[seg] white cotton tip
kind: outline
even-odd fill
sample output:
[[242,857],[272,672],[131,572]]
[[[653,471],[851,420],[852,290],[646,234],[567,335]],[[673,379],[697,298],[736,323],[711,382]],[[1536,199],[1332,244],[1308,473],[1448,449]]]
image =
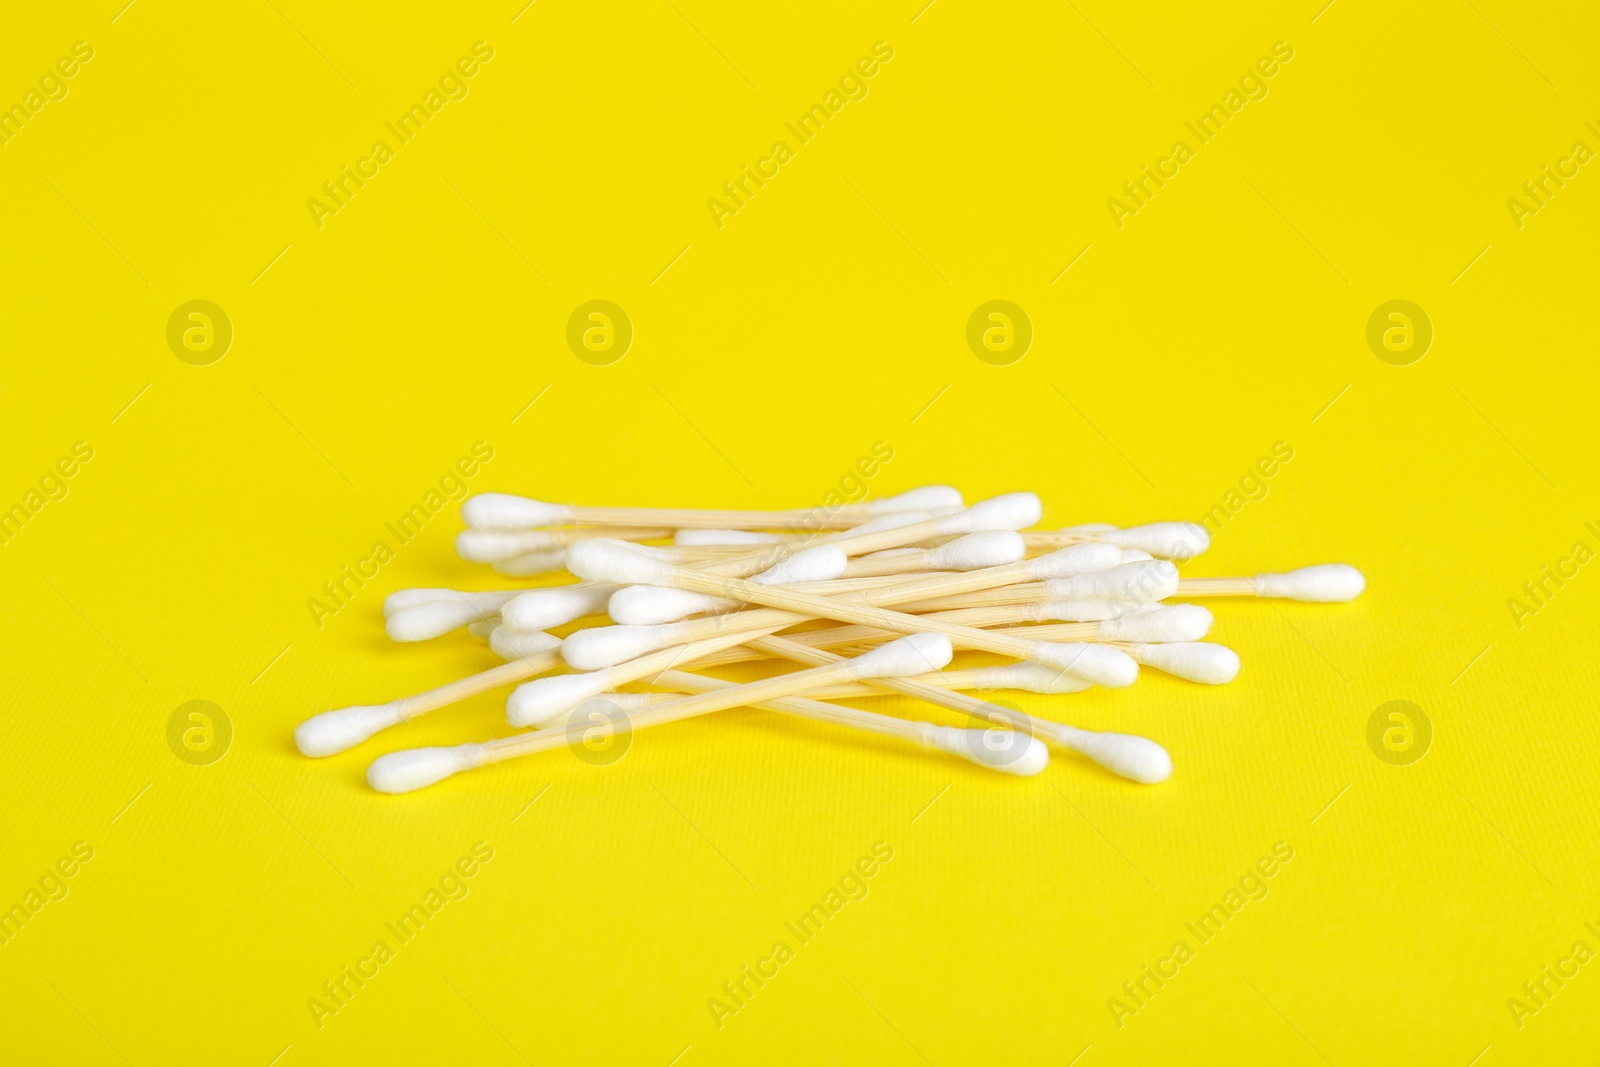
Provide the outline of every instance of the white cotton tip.
[[547,503],[515,495],[495,493],[483,493],[470,496],[462,506],[462,518],[468,525],[481,530],[514,531],[569,522],[576,512],[571,506]]
[[1000,566],[1017,562],[1026,556],[1026,546],[1021,535],[1009,529],[968,534],[930,551],[926,561],[926,569],[964,571]]
[[498,656],[509,661],[527,658],[550,650],[563,645],[562,639],[542,631],[517,631],[502,626],[496,628],[489,636],[490,649]]
[[500,622],[498,618],[476,620],[467,626],[468,634],[475,639],[486,641],[490,639],[494,631],[500,628]]
[[1202,525],[1189,522],[1159,522],[1124,529],[1107,531],[1097,534],[1099,539],[1121,547],[1140,550],[1161,558],[1183,561],[1193,558],[1206,550],[1210,544],[1210,535]]
[[1030,661],[1021,661],[1016,663],[974,669],[971,673],[980,688],[993,689],[1013,689],[1042,694],[1065,694],[1081,692],[1092,687],[1090,682],[1054,667]]
[[506,561],[520,556],[562,547],[547,533],[539,531],[506,532],[469,529],[457,533],[455,544],[458,555],[465,561],[479,563],[494,563]]
[[1125,563],[1151,559],[1155,558],[1149,553],[1139,549],[1122,548],[1120,551],[1120,562]]
[[965,506],[961,490],[949,486],[936,485],[917,488],[889,497],[867,503],[865,507],[869,514],[878,515],[894,512],[929,509],[960,508]]
[[1039,642],[1029,658],[1044,665],[1064,671],[1097,685],[1113,688],[1130,686],[1138,679],[1139,665],[1131,656],[1110,646],[1084,643],[1057,643]]
[[577,631],[567,638],[562,647],[563,658],[574,670],[596,670],[634,659],[649,652],[688,640],[687,624],[668,623],[642,626],[622,625],[599,627]]
[[1180,643],[1201,641],[1209,632],[1214,620],[1212,613],[1200,605],[1181,604],[1161,606],[1152,611],[1100,621],[1100,635],[1103,640],[1134,642]]
[[647,545],[629,541],[623,539],[616,542],[645,557],[667,563],[676,565],[691,562],[688,555],[676,547]]
[[1007,729],[964,728],[940,726],[928,731],[928,741],[932,747],[961,757],[986,768],[1018,776],[1033,776],[1043,771],[1049,764],[1049,750],[1044,743],[1022,731]]
[[483,617],[486,609],[481,604],[462,600],[442,600],[412,606],[389,615],[385,623],[386,632],[391,639],[398,642],[415,642],[433,639],[467,625]]
[[295,731],[295,745],[305,755],[311,757],[324,757],[344,751],[366,740],[377,733],[404,720],[395,703],[370,706],[353,706],[321,713],[303,722]]
[[1020,530],[1037,524],[1042,516],[1042,504],[1037,494],[1029,491],[1005,494],[982,501],[960,512],[946,516],[939,520],[938,532],[959,534],[995,530]]
[[612,671],[601,670],[596,672],[559,675],[535,679],[518,686],[510,695],[507,702],[507,719],[512,726],[523,727],[547,724],[566,715],[585,701],[601,695],[613,687]]
[[1133,655],[1140,662],[1187,680],[1204,684],[1225,684],[1237,678],[1241,664],[1240,657],[1231,649],[1215,643],[1194,642],[1167,644],[1138,644],[1133,647]]
[[456,599],[464,595],[459,591],[447,588],[410,588],[396,591],[386,598],[383,605],[384,615],[388,615],[421,604],[444,600]]
[[658,586],[638,585],[620,588],[611,597],[606,607],[607,612],[615,623],[626,625],[651,625],[678,621],[692,614],[726,612],[742,606],[740,601],[690,591]]
[[369,785],[379,792],[393,794],[414,791],[436,783],[455,774],[478,766],[481,760],[479,744],[465,744],[451,747],[428,747],[399,751],[381,756],[370,765],[367,775]]
[[1347,564],[1326,564],[1301,568],[1282,574],[1261,574],[1254,579],[1260,596],[1292,599],[1311,602],[1347,602],[1359,597],[1366,587],[1365,577],[1359,570]]
[[782,560],[771,568],[753,577],[751,581],[764,585],[784,585],[807,582],[834,580],[842,576],[849,564],[849,558],[842,548],[829,544],[825,544],[799,552]]
[[1174,564],[1165,560],[1147,560],[1122,564],[1094,573],[1046,582],[1046,592],[1049,599],[1071,599],[1086,598],[1119,600],[1148,603],[1165,599],[1175,594],[1178,587],[1178,570]]
[[581,584],[532,590],[518,595],[505,603],[500,612],[503,624],[509,629],[529,631],[542,630],[566,624],[584,616],[603,612],[618,586],[610,584]]
[[631,584],[672,585],[674,565],[645,555],[626,542],[603,539],[591,539],[578,542],[569,549],[567,566],[573,573],[586,580]]
[[497,573],[511,577],[528,577],[548,573],[562,569],[566,564],[567,548],[553,548],[534,551],[492,563],[492,567]]
[[848,661],[849,677],[856,679],[901,677],[941,670],[953,659],[953,647],[949,638],[941,634],[920,633],[898,639]]
[[1116,546],[1095,542],[1086,542],[1053,551],[1029,561],[1028,572],[1029,577],[1037,580],[1068,579],[1103,571],[1123,563],[1121,552]]
[[713,546],[778,543],[784,540],[780,535],[755,531],[704,529],[679,529],[674,536],[674,546]]
[[1156,784],[1170,777],[1174,767],[1169,753],[1157,742],[1137,735],[1088,731],[1064,728],[1061,736],[1064,744],[1116,774],[1143,784]]

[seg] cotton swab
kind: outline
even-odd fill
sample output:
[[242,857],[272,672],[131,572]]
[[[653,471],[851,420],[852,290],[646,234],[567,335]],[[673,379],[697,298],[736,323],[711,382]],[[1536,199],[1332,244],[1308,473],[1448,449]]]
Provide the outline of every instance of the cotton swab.
[[783,511],[720,511],[716,510],[594,507],[552,504],[508,494],[486,493],[469,497],[461,510],[466,523],[481,530],[513,532],[540,527],[578,523],[608,525],[680,528],[746,528],[760,530],[772,528],[837,529],[858,525],[882,514],[898,511],[963,507],[960,491],[948,486],[928,486],[872,502],[838,507]]
[[[1212,686],[1236,679],[1242,665],[1235,651],[1206,640],[1213,618],[1206,608],[1170,598],[1270,597],[1313,602],[1346,602],[1365,592],[1365,578],[1353,566],[1330,564],[1250,577],[1180,578],[1173,562],[1185,562],[1209,548],[1210,535],[1197,523],[1089,524],[1021,534],[1044,514],[1036,493],[1008,493],[967,506],[953,488],[934,486],[878,502],[781,511],[571,507],[494,493],[471,498],[462,510],[468,526],[457,541],[461,557],[518,578],[566,568],[580,579],[577,585],[524,590],[402,589],[383,602],[386,628],[397,641],[421,641],[464,627],[507,663],[409,698],[324,712],[300,724],[295,743],[310,756],[350,749],[387,727],[499,686],[513,685],[506,716],[514,725],[549,724],[555,728],[477,745],[394,754],[371,765],[373,786],[408,791],[464,768],[580,741],[590,726],[561,720],[586,700],[638,681],[690,694],[612,693],[606,698],[647,724],[706,712],[728,700],[854,727],[965,756],[995,770],[1010,770],[1019,743],[1045,753],[1040,741],[1074,750],[1135,781],[1160,781],[1172,772],[1167,752],[1149,739],[1087,731],[1001,710],[973,690],[994,687],[1059,694],[1133,683],[1142,667]],[[963,729],[892,718],[832,703],[886,693],[908,694],[960,713],[1022,728],[1018,731]],[[936,669],[860,677],[852,666],[930,641],[943,642]],[[791,674],[740,685],[702,676],[701,668],[776,657],[806,665]],[[991,652],[1018,662],[963,670],[944,670],[955,647]],[[579,620],[582,627],[564,642],[547,631]],[[1013,751],[990,752],[989,739]]]
[[[1055,629],[1058,634],[1071,634],[1070,640],[1161,643],[1199,641],[1208,634],[1214,618],[1209,610],[1189,611],[1199,605],[1151,605],[1153,611],[1129,613],[1111,618],[1064,625]],[[981,628],[1012,625],[1025,622],[1053,622],[1073,614],[1077,601],[1039,601],[1033,603],[984,608],[971,608],[929,613],[919,616]]]
[[468,529],[458,534],[455,542],[458,556],[469,562],[497,563],[535,552],[563,549],[580,540],[598,538],[641,541],[671,537],[675,531],[670,528],[642,528],[622,526],[588,526],[548,530],[503,531]]
[[[706,573],[738,578],[766,568],[776,561],[816,543],[834,544],[853,556],[910,545],[935,538],[999,530],[1015,531],[1037,523],[1042,513],[1042,503],[1034,492],[1005,493],[954,512],[905,511],[888,513],[839,533],[811,540],[768,545],[756,552],[700,567]],[[660,549],[654,555],[664,559]]]
[[568,550],[564,548],[539,549],[491,563],[492,568],[499,574],[509,577],[532,577],[560,570],[564,567]]
[[543,631],[515,631],[502,627],[497,627],[487,636],[491,650],[503,659],[512,660],[523,659],[559,645],[561,640]]
[[1271,573],[1239,578],[1190,578],[1181,580],[1176,596],[1191,597],[1239,596],[1289,599],[1308,602],[1349,602],[1360,596],[1366,585],[1365,577],[1358,569],[1346,564],[1325,564],[1306,567],[1280,574]]
[[755,531],[712,529],[679,529],[673,535],[674,544],[681,547],[709,546],[714,547],[735,547],[756,544],[769,544],[782,543],[800,535],[784,535]]
[[[570,664],[583,670],[622,661],[654,648],[692,641],[731,628],[759,629],[775,623],[781,628],[815,617],[811,612],[749,611],[645,629],[598,628],[574,634],[567,647]],[[830,603],[856,603],[886,606],[942,593],[946,589],[968,590],[1035,578],[1078,575],[1118,560],[1121,552],[1111,545],[1076,545],[1037,558],[1012,564],[839,595]],[[619,542],[587,541],[592,566],[629,568],[634,562],[666,569],[653,572],[636,569],[627,572],[634,578],[672,570],[669,566],[625,550],[620,556],[606,546],[621,547]],[[1163,562],[1157,565],[1174,570],[1171,564]],[[646,585],[660,585],[656,582],[641,582]]]
[[[1194,641],[1164,644],[1120,642],[1113,646],[1127,652],[1137,660],[1179,678],[1204,684],[1223,684],[1237,675],[1241,663],[1236,653],[1224,646]],[[784,640],[806,647],[862,651],[896,638],[895,632],[867,626],[843,626],[785,635]],[[1085,632],[1078,624],[1024,626],[994,631],[1045,641],[1082,641]],[[708,655],[696,660],[696,666],[702,668],[769,658],[765,653],[749,645]],[[1061,672],[1040,664],[1026,662],[976,670],[993,671],[1034,668],[1057,677]],[[1089,687],[1089,683],[1068,675],[1062,680],[1072,688],[1034,689],[1038,692],[1075,692]],[[956,680],[948,685],[952,688],[970,688],[961,683],[962,671],[946,671],[943,677]],[[1031,689],[1032,685],[1009,685],[996,681],[987,685]],[[943,681],[924,680],[930,684],[945,685]]]
[[[857,658],[692,696],[643,709],[633,718],[632,729],[662,724],[741,705],[792,696],[823,685],[874,677],[915,674],[947,665],[953,654],[950,642],[941,635],[919,634],[898,640]],[[398,793],[423,788],[461,771],[580,742],[590,727],[581,721],[564,729],[554,729],[450,748],[411,749],[382,756],[369,767],[368,783],[379,792]]]
[[549,676],[525,682],[512,691],[507,701],[507,720],[514,726],[544,725],[586,701],[618,687],[662,671],[695,664],[703,658],[743,643],[753,636],[762,636],[782,627],[780,622],[755,633],[736,631],[678,646],[656,650],[631,660],[593,671]]
[[[740,601],[665,587],[645,586],[620,587],[607,603],[606,610],[617,624],[640,619],[647,622],[674,621],[690,614],[732,611],[744,606]],[[839,548],[822,545],[782,560],[767,571],[751,579],[764,584],[827,585],[847,568],[849,561]]]
[[1024,559],[1027,550],[1021,535],[1009,530],[996,530],[969,534],[932,549],[893,549],[851,560],[843,575],[847,579],[896,575],[926,571],[969,571],[1015,563]]
[[603,612],[610,598],[621,587],[613,583],[580,582],[572,585],[550,587],[526,591],[506,602],[500,612],[503,624],[513,630],[539,631],[566,624],[582,617]]
[[1142,551],[1159,558],[1186,561],[1204,552],[1210,546],[1210,535],[1203,525],[1187,522],[1160,522],[1127,528],[1101,526],[1077,527],[1066,530],[1046,532],[1032,532],[1025,535],[1030,548],[1043,547],[1058,547],[1088,541],[1097,541]]
[[445,587],[418,587],[398,590],[388,595],[383,602],[383,612],[386,618],[391,615],[418,605],[444,601],[458,600],[464,597],[471,598],[486,597],[491,593],[497,593],[508,599],[518,594],[522,590],[510,590],[474,592]]
[[[1046,745],[1022,731],[961,728],[896,718],[801,696],[756,703],[751,706],[906,739],[927,749],[957,755],[985,768],[1019,776],[1032,776],[1044,771],[1050,759]],[[657,675],[651,682],[692,694],[727,690],[737,683],[676,670]],[[656,699],[629,710],[665,702]],[[862,687],[869,695],[878,693],[869,687]]]
[[[689,588],[819,617],[885,628],[908,634],[939,633],[968,647],[1013,657],[1043,662],[1105,686],[1130,686],[1137,678],[1137,665],[1129,656],[1106,646],[1087,644],[1057,644],[994,633],[876,607],[845,603],[845,597],[821,597],[736,579],[716,577],[648,559],[617,542],[597,540],[578,543],[572,550],[568,564],[579,576]],[[956,582],[971,575],[958,575],[948,581]],[[1165,561],[1147,561],[1170,567]]]
[[325,757],[351,748],[384,729],[413,719],[428,712],[504,686],[514,684],[553,669],[560,664],[559,639],[547,636],[551,643],[542,651],[416,695],[377,705],[358,705],[321,713],[301,723],[295,733],[296,745],[305,756]]
[[[1010,689],[1041,694],[1061,695],[1082,692],[1093,687],[1089,683],[1041,664],[1025,662],[958,670],[947,670],[916,676],[907,680],[943,689],[962,691]],[[817,700],[851,699],[883,695],[877,687],[859,683],[849,683],[814,691],[806,695]],[[750,651],[760,653],[762,641],[752,642]],[[821,646],[803,644],[784,638],[799,647],[816,648]],[[781,656],[787,659],[797,659],[797,656]],[[642,694],[607,694],[633,696]]]
[[449,590],[450,597],[418,602],[401,601],[402,606],[388,612],[385,625],[389,638],[401,642],[413,642],[432,639],[478,621],[496,616],[507,602],[515,596],[516,592],[494,591],[479,593]]
[[[1170,561],[1152,559],[1121,563],[1091,572],[1059,577],[1040,574],[1044,581],[1023,581],[962,591],[953,583],[948,583],[956,592],[941,595],[936,586],[934,595],[912,599],[898,596],[901,589],[896,590],[896,602],[916,611],[937,610],[960,607],[983,607],[1043,600],[1111,600],[1135,603],[1153,603],[1167,599],[1176,594],[1181,584],[1177,569]],[[1084,544],[1057,551],[1068,552],[1111,546]],[[1056,553],[1029,562],[1051,559]]]
[[[1164,747],[1149,739],[1132,735],[1088,731],[1037,717],[1015,709],[1005,709],[977,698],[927,685],[914,678],[899,676],[886,676],[871,679],[874,686],[913,696],[928,702],[1042,735],[1061,746],[1082,754],[1117,774],[1143,784],[1154,784],[1166,780],[1172,772],[1172,762]],[[839,662],[837,654],[790,643],[781,638],[769,637],[752,643],[803,663],[824,664]]]
[[[692,614],[721,613],[735,611],[745,606],[742,601],[667,587],[644,585],[621,586],[604,608],[615,624],[648,625],[679,621]],[[802,591],[830,595],[842,592],[863,592],[903,585],[907,579],[905,575],[884,575],[875,577],[853,578],[795,584],[794,588]]]
[[[893,549],[849,562],[841,579],[831,566],[832,554],[844,554],[839,544],[824,544],[789,557],[752,580],[770,584],[792,585],[808,591],[862,590],[896,584],[895,579],[907,573],[943,570],[962,571],[993,567],[1020,560],[1026,552],[1020,537],[1014,531],[988,531],[965,535],[933,550]],[[744,604],[734,599],[657,586],[629,586],[614,595],[606,608],[616,623],[641,624],[675,621],[691,614],[734,611]],[[811,554],[819,556],[819,565],[803,568],[792,563]],[[657,552],[646,552],[651,558],[672,560]],[[871,587],[863,583],[873,579]]]
[[1118,645],[1140,663],[1155,667],[1165,672],[1189,681],[1212,685],[1229,683],[1237,677],[1241,664],[1240,658],[1233,650],[1217,644],[1196,641],[1168,643],[1132,643]]

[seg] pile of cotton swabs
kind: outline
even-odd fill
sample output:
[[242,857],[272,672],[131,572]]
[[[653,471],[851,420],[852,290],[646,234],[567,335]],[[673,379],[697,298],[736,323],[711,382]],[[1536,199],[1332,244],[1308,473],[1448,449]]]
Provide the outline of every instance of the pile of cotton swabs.
[[[387,632],[397,641],[426,641],[465,626],[508,662],[433,690],[381,704],[342,708],[307,719],[294,735],[302,753],[318,758],[347,750],[389,727],[497,688],[516,685],[506,704],[509,722],[530,731],[479,743],[403,750],[382,756],[369,767],[368,782],[382,793],[408,792],[487,764],[583,743],[599,720],[633,731],[741,705],[894,737],[1004,773],[1029,776],[1046,768],[1051,747],[1069,750],[1137,783],[1160,783],[1173,771],[1168,751],[1147,737],[1079,729],[970,694],[991,689],[1054,694],[1134,684],[1142,664],[1202,684],[1222,684],[1238,675],[1239,657],[1223,645],[1205,642],[1213,614],[1199,605],[1165,603],[1172,598],[1251,596],[1340,603],[1357,597],[1366,584],[1359,570],[1340,563],[1240,578],[1179,578],[1177,565],[1209,546],[1203,526],[1169,521],[1130,528],[1096,525],[1027,532],[1043,515],[1035,493],[1011,493],[968,506],[951,487],[927,487],[877,502],[820,510],[761,512],[562,506],[501,494],[481,494],[466,501],[459,554],[509,575],[541,574],[564,567],[580,580],[572,585],[486,591],[411,588],[386,601]],[[958,727],[864,711],[840,702],[888,694],[904,694],[963,715],[974,726]],[[792,662],[798,669],[741,685],[700,672],[724,664],[774,659]],[[983,651],[1016,661],[1003,665],[947,670],[957,650]],[[605,613],[612,624],[579,628],[562,640],[548,630]]]

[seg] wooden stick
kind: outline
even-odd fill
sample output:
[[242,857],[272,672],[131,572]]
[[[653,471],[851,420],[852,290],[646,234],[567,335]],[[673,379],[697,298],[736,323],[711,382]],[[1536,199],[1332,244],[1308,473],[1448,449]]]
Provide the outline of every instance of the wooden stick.
[[[1049,598],[1048,584],[1044,582],[1022,582],[1014,584],[903,603],[904,610],[912,612],[939,611],[961,608],[992,607],[1025,603]],[[1233,596],[1260,596],[1254,577],[1220,577],[1216,578],[1180,578],[1174,598]]]
[[[860,600],[848,597],[821,597],[732,578],[720,577],[663,564],[659,572],[678,587],[742,600],[800,614],[877,627],[906,634],[939,633],[968,647],[1021,659],[1028,659],[1048,663],[1104,685],[1131,684],[1137,675],[1137,668],[1127,656],[1105,648],[1091,655],[1094,645],[1061,646],[951,623],[935,618],[911,615],[872,605],[915,595],[915,590],[929,583],[917,583],[862,595]],[[1008,567],[991,568],[934,580],[932,588],[980,587],[996,573],[1010,571],[1012,566],[1026,568],[1026,562]]]
[[[750,706],[812,720],[829,722],[838,725],[903,739],[930,749],[935,747],[929,740],[930,731],[937,729],[935,724],[900,718],[829,703],[810,697],[789,697],[755,703]],[[690,694],[727,691],[738,683],[679,670],[664,671],[652,679],[652,683]],[[881,691],[863,685],[856,688],[866,695],[881,695]],[[827,662],[839,662],[838,657]]]
[[[1147,784],[1163,781],[1171,775],[1171,759],[1160,746],[1148,739],[1119,734],[1107,735],[1040,718],[1017,709],[1007,708],[965,694],[944,689],[911,677],[870,679],[868,685],[900,693],[1036,736],[1041,736],[1048,742],[1085,756],[1120,775]],[[833,653],[793,643],[781,638],[767,637],[751,643],[799,662],[820,665],[838,661],[839,657]]]
[[295,732],[296,745],[304,755],[315,757],[328,756],[351,748],[384,729],[416,718],[426,713],[500,687],[517,683],[552,670],[562,662],[558,646],[524,658],[507,662],[490,669],[424,692],[378,705],[360,705],[323,712],[303,722]]
[[[862,677],[862,663],[831,656],[827,665],[701,693],[645,709],[634,717],[634,728],[673,722],[727,708],[779,699],[817,688]],[[477,746],[482,765],[563,746],[575,740],[581,741],[589,725],[577,723],[565,729],[550,729],[490,741]],[[651,660],[660,659],[664,652],[641,658]],[[944,662],[948,662],[949,648],[946,644]],[[659,673],[670,665],[644,674]]]
[[1180,579],[1177,597],[1262,596],[1253,577],[1202,577]]
[[398,709],[402,721],[410,721],[424,714],[499,688],[521,682],[554,669],[562,664],[559,647],[523,659],[511,661],[424,692],[392,702]]
[[896,511],[935,507],[957,510],[961,507],[959,491],[934,485],[877,501],[777,511],[577,506],[554,504],[506,494],[490,493],[476,495],[467,501],[462,512],[469,525],[478,529],[508,531],[573,524],[660,527],[676,529],[799,529],[811,531],[848,528]]

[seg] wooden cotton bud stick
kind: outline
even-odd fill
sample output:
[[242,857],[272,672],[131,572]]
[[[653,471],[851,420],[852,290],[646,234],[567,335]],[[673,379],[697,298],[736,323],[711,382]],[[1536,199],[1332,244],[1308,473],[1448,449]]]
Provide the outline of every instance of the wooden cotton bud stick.
[[545,649],[525,658],[515,660],[422,693],[377,705],[359,705],[320,713],[302,723],[295,732],[296,745],[303,754],[312,757],[325,757],[351,748],[386,728],[408,721],[426,713],[495,689],[520,682],[551,670],[560,664],[559,639],[546,635],[549,643]]
[[1176,595],[1183,597],[1237,596],[1280,598],[1311,602],[1346,602],[1354,600],[1364,592],[1366,584],[1365,575],[1349,564],[1325,564],[1306,567],[1280,574],[1269,573],[1245,578],[1195,578],[1182,580]]
[[[956,755],[988,769],[1019,776],[1033,776],[1044,770],[1050,759],[1045,744],[1022,732],[1006,732],[1010,735],[996,744],[995,731],[954,727],[893,717],[824,702],[808,697],[791,697],[756,703],[751,706],[908,740],[928,750]],[[737,683],[677,670],[658,674],[651,682],[689,693],[725,691]],[[657,698],[635,706],[646,707],[667,702]],[[869,694],[877,692],[868,686],[860,687]],[[654,698],[663,694],[642,694]]]
[[[963,694],[938,688],[909,677],[881,677],[870,680],[875,686],[990,720],[1010,728],[1006,733],[1020,731],[1041,736],[1059,746],[1079,753],[1122,776],[1144,784],[1154,784],[1166,780],[1172,774],[1172,761],[1165,749],[1154,741],[1134,735],[1094,732],[1051,721]],[[801,663],[824,664],[837,661],[839,657],[834,653],[798,645],[776,637],[767,637],[751,643]],[[1014,751],[1012,742],[1002,738],[1003,751]]]
[[[669,585],[728,596],[801,614],[881,627],[903,633],[938,633],[969,647],[1013,657],[1044,662],[1104,686],[1130,686],[1137,678],[1137,666],[1131,658],[1106,646],[1087,644],[1054,644],[980,630],[846,601],[846,597],[826,598],[730,578],[722,578],[651,560],[631,550],[625,543],[596,540],[573,546],[571,564],[581,577]],[[938,581],[958,582],[969,575],[958,575]]]
[[462,515],[469,525],[483,530],[512,531],[575,523],[678,528],[733,528],[764,529],[789,527],[805,529],[849,528],[889,512],[935,508],[959,508],[964,505],[959,491],[947,486],[928,486],[877,501],[839,507],[782,511],[718,511],[714,510],[599,507],[552,504],[508,494],[485,493],[472,496],[463,504]]
[[[816,613],[768,609],[655,626],[597,628],[574,634],[563,650],[569,664],[580,669],[593,669],[626,660],[652,649],[690,642],[732,630],[780,629],[813,618]],[[1038,558],[1001,566],[910,581],[883,587],[867,588],[875,579],[864,579],[862,590],[838,594],[827,603],[883,606],[934,596],[950,589],[966,591],[1031,579],[1061,577],[1089,573],[1116,562],[1121,551],[1110,545],[1088,544],[1065,548]],[[621,569],[608,577],[625,582],[656,576],[657,581],[639,580],[640,585],[661,586],[670,580],[671,567],[633,552],[621,555],[605,546],[618,546],[618,542],[588,542],[588,558],[595,567]],[[1174,571],[1171,563],[1152,564]],[[793,587],[786,592],[799,593],[804,587]]]
[[[820,686],[876,676],[919,673],[946,665],[953,654],[949,641],[940,635],[919,634],[896,641],[857,658],[693,696],[644,709],[633,720],[633,728],[671,722],[727,708],[795,695]],[[566,727],[449,748],[414,749],[382,756],[368,770],[368,783],[379,792],[396,793],[420,789],[463,770],[581,742],[589,724],[579,722]]]

